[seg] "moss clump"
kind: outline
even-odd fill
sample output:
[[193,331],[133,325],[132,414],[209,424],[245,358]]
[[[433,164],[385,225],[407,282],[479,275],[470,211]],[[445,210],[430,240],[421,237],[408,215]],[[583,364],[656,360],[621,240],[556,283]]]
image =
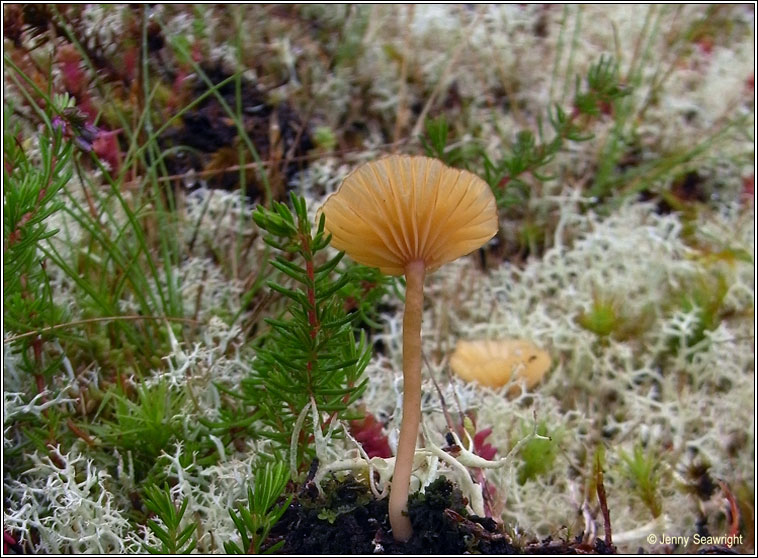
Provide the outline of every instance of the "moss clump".
[[[560,428],[549,432],[548,426],[544,421],[537,426],[537,433],[541,436],[549,437],[549,440],[538,438],[531,439],[524,446],[521,451],[522,464],[518,471],[518,481],[519,485],[523,485],[528,481],[542,475],[549,473],[552,469],[559,451],[560,443],[564,433]],[[522,431],[526,437],[528,431],[525,426]]]
[[639,444],[631,455],[620,451],[620,456],[624,466],[623,473],[629,481],[634,491],[655,518],[662,514],[662,503],[659,486],[661,475],[661,465],[654,453],[645,451]]

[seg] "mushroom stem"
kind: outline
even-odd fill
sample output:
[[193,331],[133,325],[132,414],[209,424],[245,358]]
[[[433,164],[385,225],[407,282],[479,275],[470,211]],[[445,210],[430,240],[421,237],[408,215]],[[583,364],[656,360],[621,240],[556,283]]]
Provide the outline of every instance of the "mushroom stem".
[[406,295],[403,323],[403,413],[389,503],[389,518],[395,540],[405,542],[412,536],[412,526],[407,513],[407,504],[410,481],[421,416],[421,368],[422,362],[421,339],[421,327],[423,307],[423,285],[425,273],[425,263],[421,260],[415,260],[405,265]]

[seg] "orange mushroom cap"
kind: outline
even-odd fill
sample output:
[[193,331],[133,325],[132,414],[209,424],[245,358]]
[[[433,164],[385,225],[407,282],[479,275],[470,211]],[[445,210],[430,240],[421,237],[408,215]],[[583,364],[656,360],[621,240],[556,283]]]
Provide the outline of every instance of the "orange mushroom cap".
[[516,380],[524,378],[527,389],[533,388],[543,377],[550,367],[551,359],[548,353],[527,340],[510,339],[492,340],[458,341],[454,352],[450,359],[450,366],[457,375],[467,381],[474,381],[484,386],[498,388],[509,382],[513,376]]
[[495,198],[487,183],[468,171],[447,167],[439,160],[421,156],[394,155],[362,165],[348,175],[336,193],[329,197],[322,208],[326,230],[332,234],[332,245],[362,264],[379,269],[387,275],[402,275],[407,263],[422,259],[427,270],[431,271],[479,248],[496,234],[498,226]]

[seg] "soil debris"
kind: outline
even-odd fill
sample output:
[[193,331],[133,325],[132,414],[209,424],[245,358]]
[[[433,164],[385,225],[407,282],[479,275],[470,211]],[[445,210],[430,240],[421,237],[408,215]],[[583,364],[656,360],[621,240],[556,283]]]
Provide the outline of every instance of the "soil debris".
[[418,492],[409,497],[409,512],[414,529],[413,537],[406,544],[393,540],[388,518],[388,499],[376,500],[364,482],[350,475],[343,480],[332,479],[324,483],[324,495],[320,496],[312,483],[303,490],[271,531],[265,549],[283,540],[282,554],[521,554],[614,554],[616,550],[597,537],[593,543],[586,543],[582,534],[571,540],[555,540],[551,538],[528,543],[522,548],[515,546],[502,526],[490,518],[469,514],[466,510],[466,501],[459,489],[442,476],[428,486],[423,494]]

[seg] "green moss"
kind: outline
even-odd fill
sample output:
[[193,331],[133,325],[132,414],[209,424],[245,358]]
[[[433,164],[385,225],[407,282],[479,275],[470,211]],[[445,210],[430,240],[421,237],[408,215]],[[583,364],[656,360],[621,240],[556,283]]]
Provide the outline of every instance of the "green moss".
[[640,336],[649,329],[655,318],[654,308],[650,305],[633,311],[615,295],[602,294],[593,296],[593,304],[589,311],[581,313],[576,319],[577,323],[584,329],[593,333],[602,338],[609,337],[619,340],[624,340]]
[[313,139],[317,147],[327,151],[332,151],[337,144],[337,139],[333,130],[327,126],[318,126],[314,131]]
[[594,333],[599,336],[609,336],[619,325],[621,320],[616,303],[606,299],[596,299],[592,307],[589,312],[580,314],[577,321],[581,327]]
[[690,347],[705,339],[705,332],[715,329],[721,321],[721,315],[723,311],[723,302],[728,290],[728,284],[723,274],[719,272],[708,274],[703,274],[687,284],[688,289],[680,294],[679,307],[684,312],[696,311],[698,318],[697,323],[690,335],[687,337],[686,344]]
[[653,517],[658,517],[662,511],[662,503],[659,491],[661,464],[657,456],[651,451],[645,452],[641,445],[637,445],[631,455],[621,451],[620,455],[622,462],[622,474],[628,481],[639,498],[650,511]]
[[[520,485],[524,485],[527,481],[549,473],[552,469],[559,451],[560,442],[564,435],[563,429],[557,428],[551,431],[548,427],[547,423],[543,421],[537,426],[537,434],[552,438],[548,440],[535,438],[528,441],[521,450],[519,457],[522,463],[518,471],[517,481]],[[525,425],[522,429],[522,437],[530,434],[531,428]]]

